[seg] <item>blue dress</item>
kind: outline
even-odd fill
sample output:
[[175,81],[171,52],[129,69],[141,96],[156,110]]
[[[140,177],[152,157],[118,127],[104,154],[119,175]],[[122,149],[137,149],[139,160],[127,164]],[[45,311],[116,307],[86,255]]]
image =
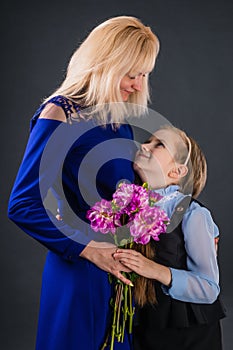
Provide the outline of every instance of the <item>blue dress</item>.
[[[76,118],[72,123],[63,123],[55,120],[43,119],[37,119],[46,104],[42,104],[31,120],[31,131],[27,147],[10,197],[8,215],[20,228],[49,249],[47,256],[43,275],[36,350],[99,350],[103,343],[110,320],[110,311],[109,302],[111,295],[111,286],[108,280],[108,274],[87,260],[78,256],[88,242],[93,239],[106,241],[107,237],[92,232],[86,218],[86,212],[88,208],[101,198],[111,199],[112,194],[115,190],[117,183],[123,179],[133,183],[134,177],[131,161],[134,155],[135,149],[132,130],[130,126],[126,124],[115,130],[109,125],[105,127],[95,125],[93,121],[84,121],[80,118]],[[49,101],[62,107],[69,119],[71,119],[70,102],[62,96],[58,96]],[[49,192],[56,198],[56,202],[63,220],[57,221],[52,207],[45,203]],[[130,350],[130,340],[127,335],[123,344],[116,343],[115,350]],[[76,109],[78,117],[80,111],[78,105],[72,104]]]

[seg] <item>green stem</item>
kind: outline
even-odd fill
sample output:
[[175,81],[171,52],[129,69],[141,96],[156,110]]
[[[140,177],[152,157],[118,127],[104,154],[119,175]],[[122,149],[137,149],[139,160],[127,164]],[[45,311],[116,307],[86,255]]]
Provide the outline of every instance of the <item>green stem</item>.
[[116,332],[116,336],[118,340],[119,341],[120,341],[121,331],[120,323],[121,307],[122,298],[123,286],[121,282],[117,287],[117,317]]
[[117,294],[115,300],[114,304],[114,308],[113,319],[112,324],[111,339],[110,350],[113,350],[114,348],[115,333],[116,325],[117,309]]
[[108,346],[107,341],[105,341],[101,348],[101,350],[104,350],[107,346],[107,344]]
[[133,333],[132,332],[133,326],[133,317],[135,310],[135,309],[132,305],[132,288],[133,287],[129,286],[129,334]]
[[124,285],[124,298],[123,313],[122,330],[121,339],[122,344],[124,341],[125,327],[127,319],[128,313],[128,285]]
[[117,236],[117,234],[113,234],[112,237],[113,235],[114,242],[117,247],[119,246]]

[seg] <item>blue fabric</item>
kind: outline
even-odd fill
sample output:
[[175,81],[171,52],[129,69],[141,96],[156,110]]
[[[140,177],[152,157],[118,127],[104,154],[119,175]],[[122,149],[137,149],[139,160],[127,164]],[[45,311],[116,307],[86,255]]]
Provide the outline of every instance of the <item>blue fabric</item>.
[[[220,292],[219,281],[219,273],[217,257],[214,240],[219,234],[218,228],[212,218],[210,211],[206,208],[201,206],[195,201],[190,204],[183,217],[182,224],[182,230],[184,235],[185,249],[187,253],[187,271],[178,269],[170,268],[172,275],[172,284],[170,288],[163,286],[164,292],[172,297],[172,298],[186,302],[199,303],[213,303],[217,298]],[[171,217],[175,208],[184,196],[179,190],[179,186],[169,186],[168,188],[155,190],[167,199],[157,204],[166,211],[169,217]],[[173,196],[175,192],[177,196]]]
[[[49,119],[37,119],[45,106],[43,104],[36,112],[31,121],[31,131],[27,147],[10,197],[8,215],[19,227],[49,249],[44,270],[43,277],[36,350],[98,350],[102,344],[105,336],[110,315],[109,301],[111,294],[111,287],[108,281],[108,274],[79,256],[85,245],[92,239],[103,240],[103,235],[92,232],[84,220],[87,209],[101,196],[110,200],[118,182],[124,178],[133,183],[134,177],[131,161],[135,150],[132,140],[133,134],[130,126],[125,124],[118,129],[114,130],[109,125],[105,128],[82,121],[72,125]],[[58,202],[59,208],[63,217],[63,221],[57,221],[52,210],[45,208],[44,201],[50,189]],[[130,350],[129,339],[126,335],[124,344],[117,344],[115,349],[124,350]],[[56,99],[51,102],[64,108],[63,102]],[[79,171],[82,164],[84,177],[78,178]],[[75,140],[67,152],[70,140]],[[92,183],[97,168],[96,183]],[[124,144],[125,140],[130,140],[127,148]],[[93,194],[92,189],[97,187],[97,191]],[[98,168],[103,158],[102,167]],[[81,136],[76,139],[75,134]]]

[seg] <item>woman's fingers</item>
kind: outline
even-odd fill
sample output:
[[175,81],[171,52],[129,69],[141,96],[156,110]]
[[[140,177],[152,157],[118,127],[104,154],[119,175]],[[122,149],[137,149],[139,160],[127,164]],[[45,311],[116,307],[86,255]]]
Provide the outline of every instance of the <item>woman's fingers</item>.
[[104,246],[104,244],[96,242],[92,242],[86,246],[80,255],[80,256],[85,258],[89,260],[103,270],[107,272],[109,272],[115,276],[124,283],[131,285],[131,281],[125,277],[122,273],[125,272],[131,272],[132,270],[128,268],[128,267],[124,265],[118,260],[114,259],[113,255],[117,249],[117,247],[113,245],[109,245],[107,242]]
[[119,280],[128,285],[133,286],[132,282],[128,279],[119,271],[114,271],[116,272],[112,272],[113,275],[119,279]]

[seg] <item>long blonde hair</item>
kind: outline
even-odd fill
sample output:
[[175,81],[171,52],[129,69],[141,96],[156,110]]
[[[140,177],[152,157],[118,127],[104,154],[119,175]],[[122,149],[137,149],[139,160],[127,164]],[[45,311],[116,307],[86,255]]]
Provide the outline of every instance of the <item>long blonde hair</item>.
[[[151,72],[155,64],[155,61],[159,51],[159,40],[155,34],[137,18],[126,16],[118,16],[110,19],[102,23],[92,30],[88,36],[72,56],[68,65],[66,77],[59,88],[51,95],[44,100],[46,101],[57,95],[62,95],[84,107],[92,107],[92,110],[98,114],[99,121],[104,123],[109,122],[108,115],[110,112],[110,123],[119,123],[124,120],[127,111],[126,104],[122,100],[120,92],[120,82],[123,77],[131,72]],[[136,91],[130,96],[128,101],[132,108],[131,113],[136,116],[141,114],[146,109],[149,98],[148,75],[144,79],[141,91]]]

